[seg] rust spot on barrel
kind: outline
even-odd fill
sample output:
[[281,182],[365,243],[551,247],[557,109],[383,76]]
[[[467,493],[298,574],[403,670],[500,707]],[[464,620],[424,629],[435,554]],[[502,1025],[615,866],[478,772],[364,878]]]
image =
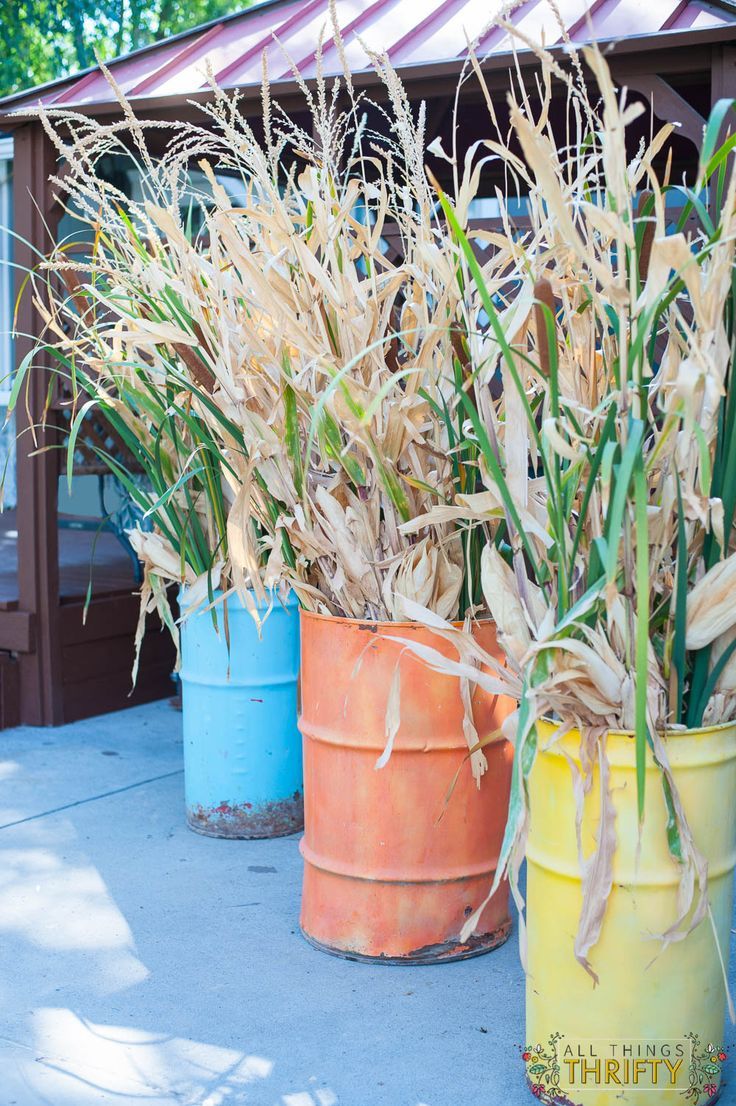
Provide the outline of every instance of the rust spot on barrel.
[[207,836],[235,839],[270,838],[296,833],[303,828],[303,798],[300,791],[295,791],[292,796],[285,799],[257,805],[251,803],[231,804],[225,801],[212,809],[197,805],[187,810],[187,820],[190,827],[197,832]]

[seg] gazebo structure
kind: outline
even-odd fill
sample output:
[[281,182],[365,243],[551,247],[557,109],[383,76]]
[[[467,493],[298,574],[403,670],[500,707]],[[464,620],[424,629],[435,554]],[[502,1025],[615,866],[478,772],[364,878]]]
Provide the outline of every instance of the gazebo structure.
[[[54,724],[126,705],[138,602],[132,582],[101,587],[94,592],[85,626],[82,622],[83,595],[60,587],[58,512],[59,459],[53,450],[29,457],[27,445],[18,445],[17,574],[14,593],[0,604],[0,723]],[[685,171],[691,164],[711,105],[722,97],[736,97],[736,2],[723,0],[560,0],[558,7],[565,31],[546,0],[497,7],[527,40],[544,41],[564,57],[566,39],[578,43],[595,38],[607,52],[616,81],[650,102],[657,118],[680,124],[675,146],[675,169]],[[303,110],[303,99],[287,58],[291,58],[308,81],[315,77],[319,36],[326,29],[322,69],[339,75],[343,65],[330,38],[328,0],[271,0],[145,48],[110,63],[111,72],[141,119],[203,118],[196,107],[209,99],[208,69],[222,88],[242,90],[242,112],[255,120],[259,117],[262,56],[265,51],[276,98],[286,110]],[[468,42],[473,40],[491,93],[503,104],[512,66],[530,73],[538,63],[533,52],[512,41],[507,29],[492,24],[493,6],[478,0],[337,0],[336,11],[355,85],[380,94],[378,79],[367,61],[362,43],[387,52],[413,101],[426,100],[429,136],[450,133],[456,81],[467,59]],[[46,250],[61,213],[47,180],[56,169],[53,150],[32,110],[40,103],[111,120],[120,116],[120,107],[99,67],[0,101],[0,128],[14,135],[15,262],[22,269],[35,265],[34,249]],[[161,696],[168,692],[171,651],[163,635],[149,634],[137,694],[140,699]],[[485,110],[480,89],[470,81],[464,87],[460,117],[461,143],[484,134],[474,125]],[[28,352],[41,325],[29,295],[21,298],[14,354],[18,363]],[[19,409],[19,431],[40,417],[48,387],[42,371],[32,375],[28,407]]]

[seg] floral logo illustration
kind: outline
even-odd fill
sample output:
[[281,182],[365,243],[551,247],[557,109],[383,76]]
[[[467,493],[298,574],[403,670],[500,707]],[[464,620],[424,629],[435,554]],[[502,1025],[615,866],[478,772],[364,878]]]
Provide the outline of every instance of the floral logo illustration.
[[683,1092],[684,1097],[696,1105],[705,1095],[706,1101],[714,1097],[717,1093],[722,1066],[727,1059],[728,1053],[724,1046],[716,1046],[710,1043],[702,1049],[698,1034],[688,1033],[684,1035],[691,1041],[692,1050],[689,1071],[689,1088]]
[[560,1088],[560,1068],[556,1043],[562,1039],[562,1033],[553,1033],[548,1039],[548,1045],[545,1049],[541,1044],[525,1046],[521,1051],[522,1059],[526,1065],[528,1082],[533,1095],[546,1106],[576,1106]]

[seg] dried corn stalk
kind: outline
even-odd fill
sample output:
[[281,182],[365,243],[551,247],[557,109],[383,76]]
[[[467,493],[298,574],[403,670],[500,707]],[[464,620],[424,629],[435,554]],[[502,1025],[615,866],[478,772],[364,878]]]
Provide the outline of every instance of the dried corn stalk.
[[[312,122],[301,130],[273,104],[264,84],[265,139],[259,140],[237,110],[237,101],[215,89],[204,127],[179,126],[162,163],[148,155],[145,130],[122,99],[124,123],[104,124],[64,111],[41,112],[42,120],[69,172],[55,182],[71,207],[91,226],[95,248],[89,260],[75,259],[61,246],[47,262],[45,287],[36,277],[36,292],[62,363],[81,392],[128,428],[154,475],[155,494],[147,501],[159,539],[182,565],[178,579],[201,578],[217,563],[223,586],[261,597],[275,582],[291,585],[307,608],[362,618],[401,620],[408,600],[454,620],[480,603],[480,547],[498,516],[498,504],[488,504],[476,446],[464,433],[465,414],[454,388],[468,378],[470,338],[444,220],[440,220],[426,172],[423,109],[414,115],[396,74],[376,58],[389,98],[382,134],[367,128],[359,98],[339,112],[339,88],[329,89],[319,76],[315,93],[304,87]],[[121,152],[130,141],[145,170],[144,199],[133,203],[99,177],[95,167],[101,153]],[[486,265],[486,280],[494,286],[514,264],[512,252],[498,249]],[[465,209],[479,183],[470,168],[460,187]],[[208,182],[197,193],[186,176],[194,160]],[[453,516],[455,497],[475,505],[471,521]],[[193,205],[201,216],[202,230],[194,237],[186,224]],[[174,579],[148,557],[146,571]],[[237,201],[222,174],[239,181]],[[385,244],[389,236],[399,247],[390,257]],[[62,272],[66,281],[60,289],[51,274]]]
[[[736,717],[734,566],[733,518],[736,505],[736,408],[730,376],[734,357],[733,297],[736,178],[726,172],[728,148],[715,149],[723,112],[719,109],[705,131],[698,182],[676,189],[659,178],[654,164],[672,129],[666,126],[628,161],[625,140],[628,127],[644,109],[616,90],[598,51],[585,52],[601,101],[539,49],[543,80],[538,110],[523,88],[510,96],[511,136],[489,143],[528,185],[529,230],[515,244],[523,258],[501,303],[478,265],[452,201],[440,196],[466,272],[464,309],[471,321],[484,309],[488,322],[471,353],[479,387],[501,369],[505,386],[501,399],[479,411],[460,395],[481,451],[481,470],[503,520],[483,554],[483,591],[512,671],[523,684],[514,728],[516,753],[510,813],[496,884],[508,872],[515,890],[527,824],[527,780],[536,752],[536,722],[544,716],[560,720],[560,734],[577,726],[582,740],[579,801],[598,770],[604,791],[597,850],[583,865],[584,902],[574,951],[589,972],[587,953],[598,938],[611,885],[615,835],[607,784],[605,734],[609,729],[634,731],[639,808],[643,819],[646,757],[655,756],[671,817],[670,848],[681,869],[681,913],[663,936],[665,944],[682,938],[706,915],[708,867],[691,835],[669,764],[666,733],[673,728],[731,721]],[[552,83],[560,78],[567,83],[568,139],[562,146],[547,115]]]

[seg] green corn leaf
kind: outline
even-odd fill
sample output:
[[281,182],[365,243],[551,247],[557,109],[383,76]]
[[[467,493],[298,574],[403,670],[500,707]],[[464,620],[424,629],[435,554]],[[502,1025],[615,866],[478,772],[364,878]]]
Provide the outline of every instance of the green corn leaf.
[[458,221],[451,203],[442,190],[438,188],[438,196],[445,216],[461,249],[474,280],[485,311],[509,372],[524,408],[530,433],[541,453],[541,443],[538,428],[524,388],[518,373],[514,352],[508,342],[491,296],[486,285],[482,271],[471,245]]
[[[287,383],[284,388],[285,436],[285,442],[292,469],[294,484],[298,497],[302,499],[304,488],[304,475],[301,450],[296,394],[291,384]],[[288,353],[284,352],[282,360],[282,367],[287,378],[291,379],[292,375],[291,364]]]
[[688,721],[689,727],[697,729],[702,725],[703,715],[710,699],[714,692],[718,681],[723,671],[736,650],[736,639],[727,646],[714,665],[699,695],[692,717],[692,721]]
[[540,582],[540,574],[533,545],[522,524],[516,509],[515,503],[507,484],[504,473],[475,407],[466,394],[462,392],[459,397],[471,421],[480,445],[484,460],[501,496],[507,514],[520,538],[536,580]]
[[674,639],[672,655],[672,662],[677,678],[676,722],[681,724],[684,704],[686,652],[686,612],[688,567],[687,562],[687,546],[684,513],[679,476],[676,483],[677,491],[678,514],[677,527],[677,558],[675,574],[675,602]]
[[198,476],[205,472],[205,466],[202,465],[194,469],[182,472],[176,481],[172,484],[149,506],[145,512],[144,517],[149,517],[156,514],[183,486],[193,480]]
[[67,442],[67,458],[66,463],[67,485],[71,493],[74,465],[74,457],[76,449],[76,444],[80,429],[85,418],[90,410],[94,408],[97,404],[96,399],[90,399],[82,405],[75,415],[71,425]]
[[708,168],[715,151],[716,145],[726,116],[736,103],[733,98],[724,98],[717,101],[711,111],[706,125],[700,150],[698,179],[700,183],[708,179],[709,174]]
[[317,432],[317,438],[321,453],[325,457],[341,465],[355,486],[360,488],[366,484],[366,477],[363,469],[357,459],[350,453],[346,452],[343,446],[340,430],[338,424],[327,410],[323,410]]
[[671,788],[667,778],[663,772],[661,777],[667,815],[666,831],[669,850],[674,859],[682,864],[683,858],[682,843]]
[[597,476],[602,464],[605,452],[609,444],[615,427],[616,411],[615,407],[610,406],[600,437],[597,449],[590,460],[589,472],[586,486],[581,503],[578,520],[575,530],[569,560],[570,565],[574,566],[579,545],[587,518],[587,512],[591,496],[595,487]]
[[635,524],[636,536],[636,639],[635,662],[635,723],[636,769],[638,816],[641,825],[644,815],[646,768],[646,752],[648,737],[647,705],[649,628],[649,555],[647,510],[648,502],[646,480],[642,461],[639,455],[634,470]]
[[624,516],[632,479],[637,461],[641,459],[641,450],[644,432],[644,423],[640,420],[631,419],[628,440],[624,449],[615,479],[613,495],[606,523],[606,537],[608,544],[606,572],[609,583],[614,581],[618,573],[619,563],[619,549],[623,528]]
[[36,346],[31,349],[23,358],[17,367],[10,392],[7,408],[9,413],[13,411],[17,403],[21,388],[34,359],[40,347]]
[[497,866],[497,879],[507,871],[518,835],[528,804],[528,780],[536,755],[538,738],[536,724],[533,720],[530,704],[530,692],[543,673],[542,661],[537,657],[529,668],[524,672],[522,691],[518,715],[517,734],[514,753],[508,815]]

